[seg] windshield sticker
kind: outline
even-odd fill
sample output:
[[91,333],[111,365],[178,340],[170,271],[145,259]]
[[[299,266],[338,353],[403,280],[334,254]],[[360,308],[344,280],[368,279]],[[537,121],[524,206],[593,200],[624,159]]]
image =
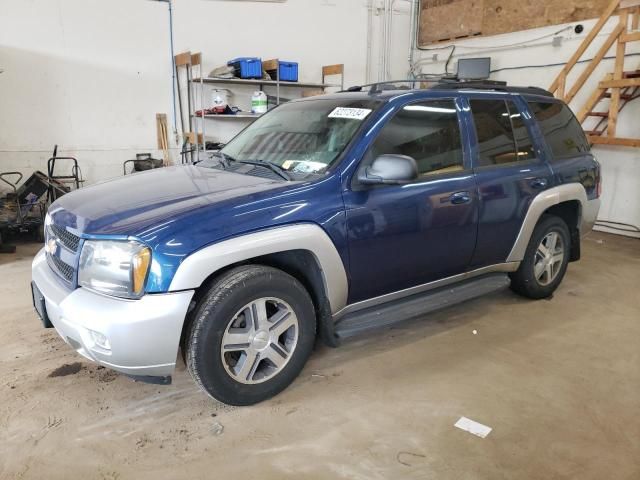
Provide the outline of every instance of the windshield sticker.
[[299,173],[315,173],[325,168],[326,164],[325,163],[303,160],[286,160],[282,165],[283,169]]
[[330,118],[339,118],[359,120],[363,120],[373,110],[369,109],[357,108],[341,107],[337,107],[327,116]]

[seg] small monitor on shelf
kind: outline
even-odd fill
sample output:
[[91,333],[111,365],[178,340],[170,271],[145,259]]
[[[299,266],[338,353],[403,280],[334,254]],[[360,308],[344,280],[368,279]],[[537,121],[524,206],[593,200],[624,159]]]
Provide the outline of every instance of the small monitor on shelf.
[[491,57],[483,57],[481,58],[474,58],[460,59],[458,62],[458,69],[457,76],[459,80],[485,80],[490,77]]

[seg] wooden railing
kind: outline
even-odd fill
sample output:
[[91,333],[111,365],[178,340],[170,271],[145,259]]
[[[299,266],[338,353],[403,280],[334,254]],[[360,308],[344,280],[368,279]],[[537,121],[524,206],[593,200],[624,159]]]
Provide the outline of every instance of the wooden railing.
[[[556,97],[570,103],[580,91],[609,51],[615,44],[616,48],[614,71],[606,75],[600,82],[583,107],[579,109],[577,116],[580,122],[584,122],[588,117],[600,117],[599,127],[604,121],[606,128],[602,130],[597,129],[589,132],[589,138],[592,143],[601,143],[640,147],[640,139],[616,138],[618,114],[627,102],[636,99],[640,93],[640,69],[625,72],[624,65],[627,43],[640,40],[640,33],[638,29],[640,21],[640,0],[612,0],[592,29],[559,73],[549,88]],[[615,27],[582,72],[577,77],[569,86],[569,75],[606,24],[614,15],[618,15],[618,21]],[[594,111],[595,106],[604,98],[610,98],[608,112]]]

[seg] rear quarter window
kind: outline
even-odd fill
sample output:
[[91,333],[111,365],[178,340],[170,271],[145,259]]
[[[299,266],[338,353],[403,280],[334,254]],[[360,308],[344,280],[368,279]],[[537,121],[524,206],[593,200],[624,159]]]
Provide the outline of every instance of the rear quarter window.
[[552,103],[536,102],[528,102],[528,103],[541,129],[547,143],[552,151],[553,155],[552,161],[565,157],[579,155],[590,151],[590,147],[582,128],[572,111],[566,104],[557,102]]

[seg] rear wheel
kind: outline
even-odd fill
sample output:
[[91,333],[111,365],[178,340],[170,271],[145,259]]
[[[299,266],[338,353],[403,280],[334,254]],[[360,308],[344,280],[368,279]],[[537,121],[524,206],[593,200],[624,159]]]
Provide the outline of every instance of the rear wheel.
[[541,218],[532,235],[523,260],[518,270],[511,274],[511,289],[526,297],[536,299],[548,297],[554,292],[564,277],[568,264],[570,252],[570,237],[569,230],[566,224],[561,218],[550,215],[546,215]]
[[220,401],[234,405],[250,405],[272,397],[288,386],[301,371],[313,348],[316,322],[313,304],[305,288],[293,277],[277,269],[260,266],[243,266],[231,270],[215,281],[197,308],[187,336],[186,355],[187,365],[196,382],[209,394]]

